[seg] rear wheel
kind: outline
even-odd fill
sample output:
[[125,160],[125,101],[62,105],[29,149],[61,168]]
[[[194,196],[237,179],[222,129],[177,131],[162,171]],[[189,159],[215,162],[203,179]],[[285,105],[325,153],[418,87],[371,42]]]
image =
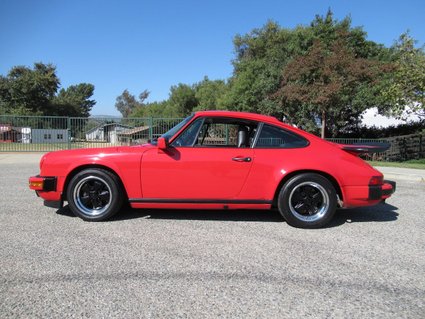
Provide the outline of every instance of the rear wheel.
[[278,199],[278,207],[279,211],[289,224],[295,227],[306,228],[318,228],[324,226],[331,220],[335,213],[337,204],[336,192],[334,187],[330,181],[321,175],[313,173],[304,173],[293,177],[286,182],[280,191]]
[[87,221],[101,221],[109,218],[118,212],[122,205],[123,201],[123,196],[118,178],[113,174],[105,170],[95,168],[84,170],[76,174],[71,180],[67,188],[66,194],[70,209],[74,214]]

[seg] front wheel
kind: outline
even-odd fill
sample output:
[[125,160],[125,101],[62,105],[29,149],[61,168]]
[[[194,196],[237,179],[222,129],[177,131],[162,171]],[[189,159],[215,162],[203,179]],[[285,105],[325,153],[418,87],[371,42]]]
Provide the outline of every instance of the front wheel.
[[87,221],[102,221],[112,216],[119,211],[122,205],[123,197],[119,181],[115,175],[105,170],[96,168],[94,169],[86,169],[76,174],[69,183],[66,194],[71,211],[77,216]]
[[280,191],[278,198],[278,209],[281,214],[291,226],[302,228],[318,228],[324,226],[331,220],[335,213],[337,204],[336,192],[334,187],[330,181],[321,175],[313,173],[304,173],[293,177],[286,182]]

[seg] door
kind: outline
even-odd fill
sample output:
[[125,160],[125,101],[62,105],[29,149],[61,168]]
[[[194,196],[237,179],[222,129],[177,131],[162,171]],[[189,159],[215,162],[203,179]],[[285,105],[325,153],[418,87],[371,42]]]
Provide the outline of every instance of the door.
[[250,171],[253,160],[253,150],[249,144],[249,136],[254,130],[254,124],[248,125],[227,119],[213,118],[198,118],[177,138],[173,141],[170,147],[165,150],[153,149],[143,154],[142,162],[141,177],[142,193],[144,198],[159,199],[179,199],[183,200],[198,199],[218,200],[227,199],[237,199]]
[[192,148],[176,148],[166,152],[158,152],[158,150],[153,149],[144,154],[142,161],[141,181],[143,198],[195,199],[225,199],[236,198],[245,182],[251,167],[253,151],[252,149],[246,149],[242,151],[235,149],[214,149]]

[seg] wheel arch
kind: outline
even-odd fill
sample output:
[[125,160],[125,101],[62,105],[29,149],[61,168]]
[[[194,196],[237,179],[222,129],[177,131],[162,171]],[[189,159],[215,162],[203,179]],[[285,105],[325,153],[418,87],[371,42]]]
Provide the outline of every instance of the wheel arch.
[[67,190],[69,183],[73,177],[79,173],[80,172],[86,169],[101,169],[106,171],[116,176],[116,177],[123,192],[124,198],[126,200],[128,200],[128,197],[126,189],[119,174],[117,174],[117,172],[111,168],[107,166],[99,164],[88,164],[84,165],[78,166],[72,169],[67,175],[64,184],[62,192],[62,199],[67,201],[66,196]]
[[324,177],[330,181],[334,187],[338,196],[339,196],[340,200],[343,201],[343,195],[342,190],[337,180],[331,175],[325,172],[318,170],[307,169],[305,170],[297,170],[285,175],[279,183],[275,191],[273,199],[273,207],[277,207],[277,201],[279,194],[279,193],[283,186],[288,180],[297,175],[305,173],[314,173],[320,175]]

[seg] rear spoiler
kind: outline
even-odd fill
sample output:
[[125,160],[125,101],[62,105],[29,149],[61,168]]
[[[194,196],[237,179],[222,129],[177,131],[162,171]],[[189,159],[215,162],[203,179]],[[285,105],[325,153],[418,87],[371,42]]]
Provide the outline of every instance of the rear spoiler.
[[367,143],[347,144],[335,144],[337,145],[343,150],[355,155],[368,154],[385,152],[386,151],[390,148],[391,144],[386,142],[365,142]]

